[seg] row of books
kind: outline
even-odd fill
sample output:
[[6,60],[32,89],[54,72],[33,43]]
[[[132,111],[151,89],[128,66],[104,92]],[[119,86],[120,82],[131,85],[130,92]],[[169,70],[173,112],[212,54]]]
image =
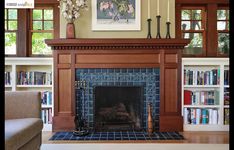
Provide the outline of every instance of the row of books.
[[229,125],[229,108],[224,108],[224,123],[225,125]]
[[5,77],[4,75],[5,79],[5,85],[11,85],[11,72],[5,72]]
[[52,85],[52,72],[46,72],[32,71],[30,72],[20,71],[18,72],[17,73],[17,84],[20,85]]
[[203,108],[205,109],[195,108],[185,108],[184,111],[184,124],[197,124],[195,125],[202,124],[218,124],[218,111],[217,109]]
[[184,69],[184,85],[218,85],[220,82],[220,69],[215,69],[208,71],[189,70]]
[[219,91],[196,91],[184,90],[184,105],[218,105],[219,101]]
[[45,108],[47,109],[42,109],[41,112],[41,117],[44,124],[52,124],[52,109],[50,108]]
[[224,85],[229,85],[229,70],[224,70]]
[[41,94],[41,104],[46,105],[52,105],[52,92],[48,91],[42,91]]

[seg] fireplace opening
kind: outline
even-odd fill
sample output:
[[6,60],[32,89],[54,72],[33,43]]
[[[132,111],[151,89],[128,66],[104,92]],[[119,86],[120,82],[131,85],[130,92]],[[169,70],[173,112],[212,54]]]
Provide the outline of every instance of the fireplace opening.
[[141,130],[142,128],[142,112],[143,102],[143,88],[139,86],[98,86],[96,87],[95,88],[95,122],[95,130],[101,131],[106,130],[113,130],[117,131],[130,130]]

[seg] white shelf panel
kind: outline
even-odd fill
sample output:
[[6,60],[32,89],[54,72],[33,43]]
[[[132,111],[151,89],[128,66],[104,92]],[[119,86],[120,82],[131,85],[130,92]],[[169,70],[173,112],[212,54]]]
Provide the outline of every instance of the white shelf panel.
[[229,108],[229,105],[224,105],[224,108]]
[[54,106],[52,105],[41,105],[41,108],[52,108]]
[[12,85],[5,85],[5,87],[9,87],[8,88],[12,87]]
[[218,88],[221,86],[219,85],[184,85],[184,88]]
[[185,108],[219,108],[222,106],[218,105],[184,105]]
[[15,87],[20,87],[25,88],[26,87],[31,88],[35,88],[48,87],[49,88],[53,86],[51,85],[18,85]]
[[224,85],[224,88],[229,88],[231,86],[227,85]]

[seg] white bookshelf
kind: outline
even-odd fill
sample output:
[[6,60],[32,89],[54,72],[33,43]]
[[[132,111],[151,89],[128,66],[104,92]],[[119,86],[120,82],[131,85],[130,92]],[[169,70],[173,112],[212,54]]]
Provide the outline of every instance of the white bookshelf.
[[[228,88],[230,86],[228,85],[224,85],[224,69],[229,70],[229,58],[182,58],[182,87],[182,91],[181,95],[182,99],[182,109],[181,109],[183,117],[185,117],[184,114],[184,109],[190,108],[193,109],[197,109],[195,108],[202,109],[214,109],[218,110],[218,123],[216,124],[204,124],[200,123],[196,124],[189,124],[185,122],[184,123],[184,131],[229,131],[229,125],[224,125],[224,108],[229,108],[229,105],[224,105],[224,88]],[[215,85],[195,85],[197,84],[189,85],[184,85],[184,69],[188,70],[203,71],[208,71],[214,69],[220,69],[220,80],[219,84]],[[210,105],[184,105],[184,90],[197,91],[218,91],[219,94],[218,99],[218,104]]]
[[[11,84],[9,85],[5,85],[5,90],[10,91],[27,91],[31,90],[36,91],[51,91],[52,93],[52,105],[43,105],[42,103],[42,109],[52,109],[52,116],[54,115],[53,112],[53,90],[53,58],[48,58],[22,57],[12,57],[8,58],[5,58],[5,72],[11,72]],[[17,72],[19,72],[20,71],[35,71],[48,72],[52,72],[52,85],[17,85]],[[44,123],[43,130],[44,131],[52,131],[52,124]]]

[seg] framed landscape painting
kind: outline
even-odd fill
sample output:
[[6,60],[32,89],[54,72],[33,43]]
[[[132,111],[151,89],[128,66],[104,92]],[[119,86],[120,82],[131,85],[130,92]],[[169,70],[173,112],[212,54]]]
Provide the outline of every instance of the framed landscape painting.
[[141,9],[140,11],[141,5],[141,0],[92,0],[92,30],[96,31],[99,30],[112,30],[112,31],[116,30],[120,31],[121,30],[141,30]]

